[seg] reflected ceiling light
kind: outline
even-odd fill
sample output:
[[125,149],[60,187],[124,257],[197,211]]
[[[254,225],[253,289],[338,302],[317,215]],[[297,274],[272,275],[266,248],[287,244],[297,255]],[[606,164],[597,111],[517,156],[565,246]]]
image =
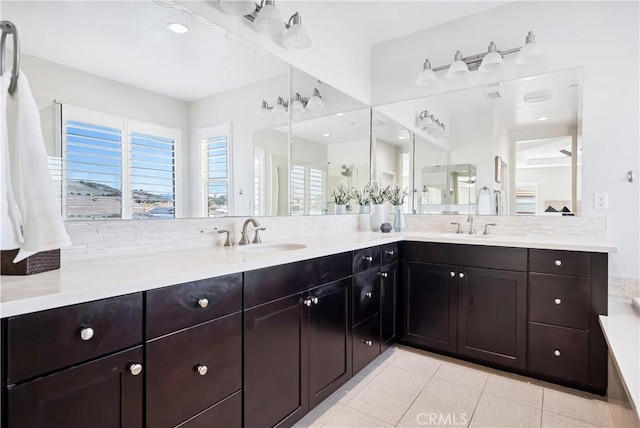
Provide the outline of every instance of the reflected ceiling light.
[[337,115],[335,116],[338,116],[339,117],[344,115],[344,113],[340,112],[335,114]]
[[264,119],[271,119],[272,115],[271,111],[273,108],[269,106],[267,102],[263,100],[261,106],[258,111],[258,116]]
[[323,104],[322,98],[318,89],[314,88],[312,96],[309,99],[306,106],[310,109],[320,109],[324,107],[324,102]]
[[253,21],[255,27],[260,33],[267,34],[281,34],[285,27],[281,13],[275,6],[275,0],[264,0],[264,4],[261,3],[258,14]]
[[287,30],[283,39],[283,43],[286,47],[299,49],[308,47],[311,43],[311,40],[305,27],[302,26],[301,17],[297,11],[295,14],[291,16],[287,25]]
[[323,133],[322,136],[325,137],[329,137],[332,135],[329,133]]
[[478,71],[485,73],[494,71],[502,66],[504,62],[502,56],[497,52],[495,42],[491,41],[488,47],[488,51],[482,60],[481,64]]
[[424,61],[423,68],[418,75],[415,81],[415,86],[427,86],[437,83],[437,73],[441,71],[447,70],[446,78],[450,80],[459,79],[466,76],[469,71],[478,70],[482,72],[490,72],[502,68],[504,64],[503,56],[518,53],[518,56],[514,62],[519,65],[523,65],[532,63],[542,58],[543,51],[539,44],[535,43],[535,35],[530,31],[527,36],[525,46],[502,51],[498,50],[494,42],[491,42],[486,52],[466,57],[463,58],[459,50],[455,54],[453,64],[432,68],[428,58]]
[[307,101],[298,93],[296,93],[293,100],[291,104],[292,111],[299,112],[304,112],[305,108],[304,102],[302,101]]
[[186,33],[190,30],[189,27],[183,24],[175,22],[170,22],[172,23],[167,24],[167,28],[170,30],[175,33],[182,34]]
[[219,4],[221,9],[226,13],[232,15],[237,15],[242,16],[249,15],[256,10],[256,5],[254,1],[240,0],[219,0]]
[[548,117],[545,116],[541,116],[536,119],[538,121],[544,121],[548,120]]
[[274,105],[273,110],[273,116],[281,116],[286,114],[288,110],[288,102],[281,97],[278,97],[276,105]]
[[535,36],[531,30],[526,37],[525,42],[525,46],[521,48],[514,62],[519,65],[526,65],[531,64],[537,62],[542,59],[543,55],[543,51],[540,45],[535,42]]

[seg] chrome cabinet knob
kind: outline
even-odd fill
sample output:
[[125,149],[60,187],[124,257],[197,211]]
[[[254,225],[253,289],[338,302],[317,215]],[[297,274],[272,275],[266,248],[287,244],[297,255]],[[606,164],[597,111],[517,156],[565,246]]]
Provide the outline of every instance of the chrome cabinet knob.
[[205,308],[207,307],[209,303],[208,299],[204,298],[202,298],[198,300],[198,304],[201,308]]
[[562,261],[560,260],[555,260],[554,262],[555,266],[559,266],[558,267],[562,265]]
[[313,297],[311,300],[313,304],[318,304],[319,300],[317,297]]
[[455,277],[455,272],[451,271],[450,274],[451,277]]
[[388,277],[388,273],[386,272],[382,272],[381,275],[383,278],[387,278]]
[[459,278],[464,278],[465,276],[465,274],[461,272],[460,274],[459,272]]
[[312,304],[312,300],[310,299],[304,299],[302,303],[308,307],[310,307]]
[[139,375],[142,371],[143,367],[141,364],[136,363],[129,365],[129,370],[132,375],[135,376]]
[[203,376],[207,374],[208,370],[208,367],[205,365],[197,365],[196,367],[196,371],[197,371],[199,375]]
[[561,354],[560,350],[556,349],[554,352],[554,354],[556,357],[560,357],[561,355]]
[[82,340],[87,341],[91,339],[94,335],[94,331],[93,329],[89,327],[84,327],[80,332],[80,336]]
[[392,256],[394,255],[394,251],[392,250],[387,250],[386,253],[387,255]]
[[373,344],[371,340],[365,340],[364,343],[368,346],[372,346],[372,344]]
[[364,295],[368,298],[372,298],[372,292],[368,292]]
[[554,302],[556,305],[560,305],[561,303],[562,302],[560,298],[556,298],[555,300],[554,298]]
[[364,258],[363,256],[364,260],[369,261],[367,262],[371,262],[373,261],[373,257],[371,256],[364,256]]

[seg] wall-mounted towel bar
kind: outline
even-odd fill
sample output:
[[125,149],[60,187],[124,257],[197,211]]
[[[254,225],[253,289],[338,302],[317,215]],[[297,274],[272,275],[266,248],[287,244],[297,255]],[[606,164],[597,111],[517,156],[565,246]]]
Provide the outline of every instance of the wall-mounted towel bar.
[[6,21],[0,21],[0,26],[2,33],[0,41],[0,75],[3,75],[5,67],[5,55],[6,49],[5,47],[7,35],[12,34],[13,36],[13,64],[12,75],[10,85],[8,90],[11,95],[13,94],[17,86],[19,71],[20,51],[18,34],[16,26],[12,22],[4,20]]

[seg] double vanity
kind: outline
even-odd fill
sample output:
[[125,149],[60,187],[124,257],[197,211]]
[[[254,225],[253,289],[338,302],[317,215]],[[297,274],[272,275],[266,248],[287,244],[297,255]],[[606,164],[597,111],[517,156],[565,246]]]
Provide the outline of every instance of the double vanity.
[[2,277],[2,428],[67,427],[175,427],[232,426],[263,427],[292,425],[395,342],[604,395],[607,387],[607,349],[597,318],[607,312],[607,253],[616,249],[608,245],[533,241],[513,238],[419,233],[391,234],[356,232],[351,234],[314,236],[293,242],[212,248],[68,262],[61,269],[28,277]]

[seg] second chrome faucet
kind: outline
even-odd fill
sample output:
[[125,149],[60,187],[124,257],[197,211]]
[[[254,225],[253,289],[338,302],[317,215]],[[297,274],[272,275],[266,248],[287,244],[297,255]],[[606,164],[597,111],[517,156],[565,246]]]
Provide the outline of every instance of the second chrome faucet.
[[252,242],[255,243],[261,243],[261,238],[260,240],[259,232],[265,230],[265,228],[261,228],[259,223],[256,219],[252,218],[248,218],[244,223],[242,228],[240,241],[237,243],[240,245],[246,245],[251,243],[248,233],[248,228],[249,224],[253,225],[255,229],[255,234],[254,238]]

